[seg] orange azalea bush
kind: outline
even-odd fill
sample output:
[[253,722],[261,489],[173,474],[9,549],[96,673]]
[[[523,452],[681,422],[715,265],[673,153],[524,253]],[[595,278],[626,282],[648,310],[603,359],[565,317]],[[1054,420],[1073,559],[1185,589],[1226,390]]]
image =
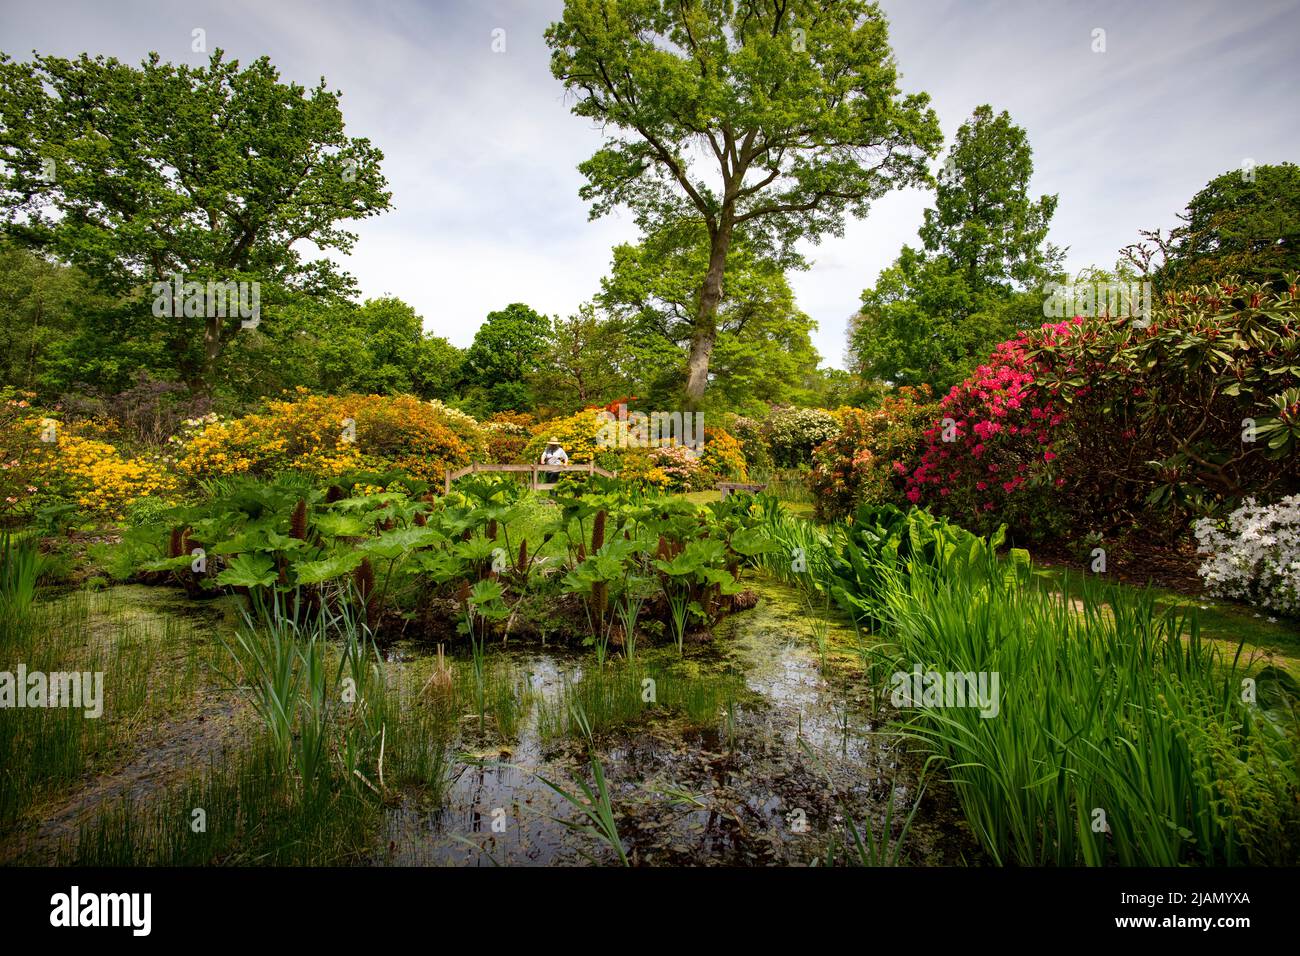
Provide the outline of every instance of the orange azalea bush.
[[409,396],[390,397],[371,395],[317,396],[302,390],[291,400],[268,402],[266,411],[227,421],[213,421],[179,441],[183,448],[176,469],[189,477],[225,476],[244,473],[270,475],[287,469],[323,476],[333,476],[359,469],[382,471],[396,469],[425,480],[441,479],[444,469],[486,458],[486,444],[482,430],[471,416]]
[[904,497],[907,476],[919,458],[925,441],[924,432],[934,419],[937,407],[927,386],[916,388],[904,386],[884,398],[875,409],[841,408],[834,413],[839,433],[813,449],[814,467],[809,477],[809,487],[813,491],[817,516],[824,520],[850,515],[860,503],[892,503],[906,508]]
[[128,456],[110,444],[95,437],[101,430],[101,425],[93,422],[67,424],[30,405],[27,397],[9,393],[0,409],[0,513],[27,516],[49,504],[74,504],[81,513],[98,518],[120,519],[129,504],[144,497],[165,497],[175,490],[175,482],[160,459]]

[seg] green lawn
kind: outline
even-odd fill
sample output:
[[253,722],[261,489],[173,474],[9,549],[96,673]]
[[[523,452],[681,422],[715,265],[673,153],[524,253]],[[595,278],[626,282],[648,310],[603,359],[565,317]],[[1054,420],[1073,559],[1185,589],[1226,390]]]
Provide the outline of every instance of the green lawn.
[[[1230,661],[1240,643],[1245,642],[1245,653],[1273,657],[1273,663],[1300,680],[1300,622],[1263,612],[1219,598],[1187,594],[1157,586],[1151,586],[1158,608],[1195,609],[1202,635],[1214,641]],[[1083,572],[1076,571],[1068,574],[1061,568],[1041,569],[1044,576],[1066,588],[1072,597],[1077,597],[1081,589]],[[1134,585],[1121,584],[1117,586],[1133,591],[1142,590]]]

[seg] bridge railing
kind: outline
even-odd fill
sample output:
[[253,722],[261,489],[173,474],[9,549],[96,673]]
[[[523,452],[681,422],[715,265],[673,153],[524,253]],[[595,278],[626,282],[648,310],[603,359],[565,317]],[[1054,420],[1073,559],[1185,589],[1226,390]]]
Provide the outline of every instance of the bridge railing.
[[529,475],[529,489],[534,490],[547,490],[555,487],[555,483],[539,480],[539,475],[555,473],[569,473],[576,472],[613,478],[617,475],[591,463],[575,464],[564,465],[475,463],[456,469],[446,469],[445,474],[444,491],[450,493],[452,482],[468,474],[487,473],[525,473]]

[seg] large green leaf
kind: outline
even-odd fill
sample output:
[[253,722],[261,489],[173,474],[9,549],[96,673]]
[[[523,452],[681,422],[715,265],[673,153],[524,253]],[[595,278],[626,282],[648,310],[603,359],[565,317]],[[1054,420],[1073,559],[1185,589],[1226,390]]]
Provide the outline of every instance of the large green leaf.
[[361,551],[351,550],[321,560],[296,562],[292,567],[297,583],[303,585],[316,584],[339,578],[353,571],[364,559],[364,555]]
[[274,584],[278,576],[274,559],[268,554],[257,552],[238,555],[232,559],[227,567],[217,576],[216,581],[219,585],[234,587],[246,587],[251,588],[268,587]]

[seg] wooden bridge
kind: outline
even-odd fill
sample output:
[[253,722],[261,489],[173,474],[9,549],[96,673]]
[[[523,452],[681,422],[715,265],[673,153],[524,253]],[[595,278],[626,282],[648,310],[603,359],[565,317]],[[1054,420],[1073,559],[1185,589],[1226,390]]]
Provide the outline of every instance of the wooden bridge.
[[489,473],[520,473],[529,475],[529,489],[534,490],[548,490],[555,487],[555,483],[542,481],[539,476],[554,473],[568,473],[575,472],[612,478],[618,477],[616,473],[612,473],[589,462],[585,464],[576,464],[564,465],[475,463],[455,470],[447,469],[445,475],[444,492],[450,492],[453,481],[468,474]]

